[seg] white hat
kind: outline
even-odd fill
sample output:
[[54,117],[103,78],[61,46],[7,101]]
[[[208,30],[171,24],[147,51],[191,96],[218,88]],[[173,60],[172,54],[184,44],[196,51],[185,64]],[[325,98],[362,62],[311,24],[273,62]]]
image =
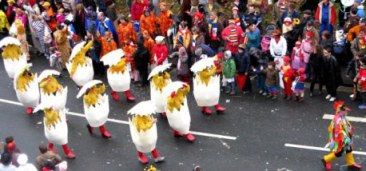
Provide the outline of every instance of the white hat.
[[158,36],[155,38],[155,42],[158,43],[162,42],[165,38],[164,36]]
[[21,166],[23,166],[23,165],[27,164],[28,160],[28,156],[25,154],[23,153],[19,155],[17,159],[18,164]]

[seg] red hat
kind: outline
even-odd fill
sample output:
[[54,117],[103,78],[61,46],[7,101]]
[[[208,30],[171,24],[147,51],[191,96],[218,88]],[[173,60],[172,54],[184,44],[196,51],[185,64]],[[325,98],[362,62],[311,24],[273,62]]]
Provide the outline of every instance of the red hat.
[[196,17],[200,19],[201,20],[203,20],[203,16],[202,13],[198,12],[197,11],[194,15],[194,17]]
[[315,37],[314,36],[314,33],[310,31],[308,31],[306,32],[306,36],[307,36],[311,38]]
[[218,60],[219,59],[222,59],[223,55],[222,51],[221,53],[220,51],[217,55]]
[[300,68],[296,71],[300,74],[304,74],[305,72],[305,68]]
[[283,59],[285,63],[289,63],[291,60],[291,58],[287,56],[286,55]]
[[337,112],[344,111],[351,111],[351,109],[345,106],[344,101],[336,101],[333,106],[333,107]]
[[59,57],[61,56],[61,52],[60,51],[56,51],[55,54],[58,58]]

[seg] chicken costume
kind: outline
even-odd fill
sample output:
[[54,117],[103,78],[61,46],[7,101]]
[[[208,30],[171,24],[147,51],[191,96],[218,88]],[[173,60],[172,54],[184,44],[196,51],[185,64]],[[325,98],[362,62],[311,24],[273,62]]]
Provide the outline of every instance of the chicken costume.
[[149,153],[151,152],[154,159],[156,163],[164,161],[164,157],[160,156],[156,148],[157,136],[157,130],[156,121],[152,115],[155,114],[155,108],[154,104],[150,101],[144,101],[139,103],[132,108],[127,112],[132,118],[129,119],[130,131],[132,140],[135,145],[138,152],[138,158],[141,163],[146,164],[149,162],[147,157],[143,153]]
[[206,58],[198,61],[191,67],[191,71],[194,73],[193,86],[194,86],[193,93],[197,103],[202,109],[202,113],[209,115],[213,113],[206,107],[212,106],[215,106],[216,111],[219,112],[224,112],[226,108],[224,108],[219,105],[220,89],[220,76],[216,74],[216,69],[217,69],[214,62],[215,58]]
[[170,68],[171,64],[163,64],[165,65],[160,65],[154,68],[151,72],[148,78],[150,81],[150,89],[151,101],[154,105],[156,111],[154,112],[161,113],[164,117],[165,115],[165,110],[164,93],[163,95],[164,90],[171,82],[170,74],[166,71]]
[[24,65],[27,63],[26,54],[22,52],[21,48],[21,44],[19,40],[10,36],[3,38],[0,42],[0,48],[4,49],[3,50],[2,53],[2,57],[4,61],[5,70],[10,78],[13,79],[16,71],[19,67]]
[[90,134],[92,134],[95,127],[99,127],[100,131],[102,134],[103,138],[104,138],[108,139],[112,137],[110,133],[107,132],[105,127],[104,125],[106,122],[108,118],[109,112],[109,102],[108,95],[104,94],[105,92],[105,85],[102,81],[96,80],[92,80],[83,86],[79,92],[77,96],[77,98],[79,98],[83,95],[84,108],[84,112],[88,123],[87,127]]
[[124,53],[121,49],[117,49],[117,50],[112,51],[102,57],[101,61],[105,64],[103,65],[109,65],[110,67],[107,72],[107,74],[108,82],[112,89],[112,93],[111,94],[114,100],[118,100],[118,96],[117,92],[125,92],[125,95],[128,101],[135,101],[135,97],[131,96],[130,89],[130,85],[131,79],[130,75],[128,71],[127,65],[129,61],[124,57]]
[[67,87],[63,88],[53,76],[54,75],[59,75],[61,74],[57,71],[53,70],[45,70],[39,75],[38,80],[39,86],[41,90],[40,92],[41,96],[41,103],[46,104],[50,106],[55,109],[64,109],[66,105],[67,97],[67,93],[68,91]]
[[16,94],[17,98],[23,105],[23,106],[27,107],[26,112],[28,115],[32,114],[33,110],[33,108],[38,106],[39,105],[40,95],[38,82],[36,73],[31,73],[29,70],[31,66],[31,64],[24,64],[26,65],[20,67],[17,71],[14,78],[14,87]]
[[173,130],[174,136],[181,137],[185,134],[188,140],[188,141],[193,142],[196,138],[189,132],[191,119],[189,110],[186,96],[189,92],[190,91],[190,87],[189,85],[185,83],[180,81],[175,81],[177,82],[173,82],[166,87],[164,91],[164,96],[166,100],[166,105],[165,109],[167,118],[170,126]]
[[94,72],[92,63],[92,59],[89,59],[91,58],[85,56],[87,52],[93,45],[93,41],[91,41],[86,44],[86,42],[82,42],[76,45],[73,49],[68,63],[66,63],[66,67],[69,72],[70,76],[75,83],[76,83],[78,87],[82,87],[85,84],[92,80],[94,76]]
[[51,150],[55,152],[54,147],[53,149],[54,144],[58,145],[62,145],[63,150],[67,157],[72,159],[76,157],[75,156],[70,150],[67,144],[68,144],[68,127],[66,121],[66,114],[67,110],[65,108],[61,109],[56,109],[51,106],[50,105],[45,103],[42,103],[34,109],[34,112],[38,112],[39,110],[43,110],[44,112],[44,120],[43,118],[44,126],[44,130],[45,136],[49,142],[48,147]]
[[353,129],[351,124],[348,120],[347,115],[350,110],[348,107],[346,107],[343,101],[336,101],[333,106],[336,111],[336,113],[328,128],[329,134],[329,142],[328,144],[330,149],[330,153],[323,158],[322,161],[327,171],[331,171],[331,162],[337,158],[342,156],[344,153],[346,156],[346,163],[349,170],[358,170],[362,168],[362,166],[355,163],[352,151],[353,149],[353,137],[352,139]]

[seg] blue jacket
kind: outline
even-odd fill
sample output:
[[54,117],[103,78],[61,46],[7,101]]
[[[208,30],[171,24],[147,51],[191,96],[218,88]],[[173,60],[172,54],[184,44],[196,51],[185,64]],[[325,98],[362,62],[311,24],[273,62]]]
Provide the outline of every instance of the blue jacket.
[[109,18],[105,18],[104,23],[102,21],[98,20],[99,22],[97,26],[97,31],[99,31],[100,35],[103,36],[104,36],[106,31],[108,31],[112,33],[113,35],[114,40],[117,44],[118,41],[119,43],[118,36],[117,32],[113,23]]
[[236,68],[239,73],[239,74],[243,74],[247,72],[249,72],[250,68],[250,58],[248,53],[246,52],[242,52],[244,53],[237,53],[235,56],[235,58]]
[[257,28],[255,31],[251,32],[246,32],[246,34],[248,38],[247,49],[249,49],[253,47],[258,48],[259,48],[261,39],[261,34],[259,29]]

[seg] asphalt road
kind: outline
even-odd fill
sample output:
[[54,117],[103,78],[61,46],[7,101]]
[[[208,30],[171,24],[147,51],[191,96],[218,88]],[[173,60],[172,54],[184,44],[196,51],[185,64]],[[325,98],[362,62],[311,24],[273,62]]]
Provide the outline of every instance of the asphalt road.
[[[327,142],[327,127],[330,121],[322,118],[325,113],[333,114],[332,103],[325,101],[323,97],[318,96],[311,98],[307,94],[303,103],[287,102],[281,98],[276,101],[271,101],[256,93],[251,93],[246,95],[230,96],[222,94],[220,101],[227,109],[224,115],[216,115],[206,116],[202,115],[193,98],[191,92],[188,99],[192,119],[191,130],[199,132],[230,136],[229,139],[203,136],[197,136],[195,143],[190,143],[184,138],[175,138],[166,120],[158,116],[158,140],[157,147],[161,154],[166,157],[166,162],[156,165],[161,171],[191,171],[195,165],[199,165],[206,171],[261,171],[265,170],[319,171],[324,170],[320,160],[327,152],[317,150],[285,147],[285,144],[303,145],[323,148]],[[86,170],[90,171],[113,170],[124,170],[139,171],[146,167],[138,162],[135,147],[131,140],[128,124],[109,122],[105,125],[114,138],[107,140],[103,139],[97,130],[91,136],[86,129],[86,118],[68,115],[69,145],[78,158],[72,160],[68,160],[69,170],[74,171]],[[5,72],[2,59],[0,65],[0,106],[1,113],[0,126],[0,139],[2,140],[9,135],[13,135],[20,150],[28,154],[32,162],[38,154],[38,144],[47,142],[43,132],[42,111],[29,117],[25,113],[25,107],[7,103],[3,100],[17,101],[13,85]],[[355,156],[356,161],[360,163],[366,163],[366,134],[365,123],[361,122],[352,122],[356,129],[354,138],[356,151],[365,152]],[[66,76],[58,80],[63,85],[69,87],[67,107],[72,112],[83,113],[82,99],[76,99],[77,87],[71,79]],[[121,99],[117,102],[110,99],[110,118],[127,121],[128,117],[126,113],[135,103],[129,103],[125,100],[124,95],[120,94]],[[353,109],[350,115],[362,118],[366,115],[357,108],[357,103],[349,101],[347,92],[339,92],[340,98],[345,100],[347,104]],[[31,70],[39,73],[44,69],[49,68],[47,61],[41,57],[34,57],[32,61],[33,65]],[[132,87],[132,94],[140,101],[149,99],[149,88]],[[336,160],[333,164],[335,170],[346,163],[343,158]],[[64,157],[61,147],[56,146],[56,150]],[[107,83],[105,78],[94,77],[100,79]],[[151,159],[150,164],[155,165]]]

